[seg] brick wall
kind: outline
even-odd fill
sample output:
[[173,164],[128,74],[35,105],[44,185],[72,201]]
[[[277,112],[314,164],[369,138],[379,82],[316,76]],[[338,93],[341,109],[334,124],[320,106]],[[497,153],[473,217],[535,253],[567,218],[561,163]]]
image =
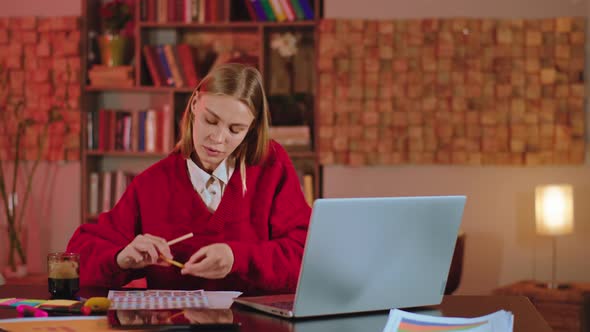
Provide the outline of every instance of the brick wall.
[[413,20],[324,20],[320,26],[319,57],[318,146],[321,164],[376,165],[401,164],[491,164],[500,165],[579,164],[584,162],[584,67],[585,19],[564,17],[545,19],[435,19]]
[[0,74],[2,81],[0,96],[0,157],[4,160],[14,159],[18,123],[27,124],[21,143],[22,159],[33,160],[37,158],[40,139],[46,139],[41,152],[41,159],[50,161],[63,160],[76,160],[80,158],[80,67],[80,34],[78,17],[20,17],[14,18],[2,17],[0,21]]

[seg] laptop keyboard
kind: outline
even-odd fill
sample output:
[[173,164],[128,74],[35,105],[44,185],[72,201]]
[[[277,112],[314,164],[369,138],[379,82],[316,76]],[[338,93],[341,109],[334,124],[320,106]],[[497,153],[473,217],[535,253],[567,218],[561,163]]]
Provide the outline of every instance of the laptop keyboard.
[[273,302],[269,304],[270,306],[278,308],[285,310],[292,310],[293,308],[293,302],[291,301],[280,301],[276,302]]

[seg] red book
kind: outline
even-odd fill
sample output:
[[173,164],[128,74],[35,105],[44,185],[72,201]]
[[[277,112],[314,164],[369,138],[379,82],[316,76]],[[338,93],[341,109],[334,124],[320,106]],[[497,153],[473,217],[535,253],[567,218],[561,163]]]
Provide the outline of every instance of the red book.
[[245,2],[245,4],[247,9],[251,20],[254,21],[258,21],[258,20],[254,6],[251,1],[247,0]]
[[103,109],[102,108],[99,112],[98,117],[99,121],[98,126],[98,138],[99,136],[98,143],[98,149],[103,151],[106,150],[107,144],[107,136],[108,130],[107,111]]
[[220,12],[221,8],[221,2],[216,0],[207,0],[206,5],[206,22],[210,22],[212,23],[221,21]]
[[144,57],[154,86],[158,87],[162,85],[164,81],[160,73],[160,69],[158,67],[158,61],[156,60],[156,56],[154,50],[148,45],[144,45],[143,48]]
[[195,88],[198,83],[199,79],[197,75],[196,70],[192,47],[187,44],[177,44],[177,53],[179,62],[183,72],[183,75],[186,81],[185,84],[191,88]]
[[115,137],[116,139],[116,111],[114,110],[109,110],[108,115],[108,120],[109,122],[108,127],[109,131],[107,132],[108,134],[108,143],[107,150],[109,151],[113,151],[115,150],[116,142]]
[[177,21],[177,15],[176,0],[167,0],[167,21],[169,22],[173,22]]
[[163,152],[165,151],[164,142],[164,135],[165,113],[163,110],[159,110],[155,112],[155,120],[156,124],[155,131],[155,151],[159,152]]
[[157,18],[156,13],[156,9],[157,5],[156,4],[156,0],[147,0],[147,21],[150,22],[155,22]]

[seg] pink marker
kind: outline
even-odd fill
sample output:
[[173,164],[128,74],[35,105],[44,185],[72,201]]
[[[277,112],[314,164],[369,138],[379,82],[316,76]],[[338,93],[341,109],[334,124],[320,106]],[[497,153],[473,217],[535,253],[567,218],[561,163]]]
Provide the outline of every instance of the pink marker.
[[16,307],[16,308],[18,315],[18,317],[48,317],[48,313],[42,310],[29,305],[21,304]]

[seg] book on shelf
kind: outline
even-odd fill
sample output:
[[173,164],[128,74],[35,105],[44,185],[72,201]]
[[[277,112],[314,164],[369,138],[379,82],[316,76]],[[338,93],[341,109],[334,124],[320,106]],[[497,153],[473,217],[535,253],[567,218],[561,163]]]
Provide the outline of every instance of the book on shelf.
[[197,50],[189,45],[183,43],[177,45],[176,49],[178,57],[178,61],[182,70],[182,74],[187,86],[192,88],[197,86],[200,78],[197,74],[196,61],[195,62]]
[[164,85],[168,85],[164,77],[164,73],[163,69],[155,52],[154,48],[148,45],[144,45],[142,50],[148,71],[151,79],[152,85],[158,87]]
[[302,168],[296,166],[296,172],[298,176],[298,179],[300,183],[302,192],[307,203],[312,206],[315,199],[314,180],[314,176],[308,169]]
[[269,135],[271,139],[273,139],[288,149],[291,148],[301,148],[311,150],[311,145],[310,130],[309,126],[303,125],[301,126],[271,126],[269,130]]
[[258,21],[274,21],[281,22],[285,21],[308,20],[314,20],[314,10],[309,0],[245,0],[251,2],[251,5]]
[[100,197],[100,212],[104,212],[110,210],[112,207],[112,191],[114,187],[112,184],[112,175],[109,171],[101,174],[100,181],[100,185],[99,190],[98,197]]
[[172,113],[170,105],[164,104],[161,109],[135,110],[116,110],[102,109],[96,112],[89,112],[87,120],[88,150],[108,151],[139,152],[165,152],[169,150],[172,145]]
[[252,21],[264,21],[264,20],[260,18],[264,17],[264,14],[262,14],[262,16],[256,12],[257,10],[254,6],[253,1],[249,0],[246,0],[245,2],[249,17]]
[[94,172],[89,173],[88,214],[93,215],[110,210],[122,196],[131,181],[135,175],[134,173],[121,170],[114,171]]
[[89,187],[88,185],[89,199],[88,201],[89,205],[88,210],[90,215],[96,215],[99,210],[99,204],[98,200],[99,198],[100,178],[99,173],[95,172],[91,172],[89,175]]
[[294,21],[296,18],[295,13],[292,7],[291,2],[292,1],[286,0],[279,0],[279,3],[283,12],[285,13],[285,17],[286,16],[288,21]]
[[286,20],[287,18],[285,13],[282,8],[280,4],[280,0],[269,0],[271,9],[272,9],[278,22],[282,22]]
[[277,21],[276,15],[275,14],[270,4],[270,0],[258,0],[258,1],[261,5],[265,14],[267,21]]
[[195,87],[198,83],[200,75],[197,74],[196,49],[188,44],[180,44],[176,45],[166,44],[156,46],[144,45],[142,49],[143,56],[148,70],[148,73],[154,86],[190,87]]
[[166,60],[169,65],[172,76],[175,83],[174,86],[181,87],[185,86],[184,80],[180,73],[179,63],[178,62],[176,52],[175,50],[176,46],[168,44],[162,46],[164,54]]
[[313,175],[309,174],[305,174],[302,178],[303,182],[303,190],[304,196],[307,202],[310,206],[312,206],[315,199],[314,190],[314,186]]
[[145,137],[143,138],[145,142],[145,152],[156,152],[156,114],[155,110],[146,110],[145,127]]
[[126,151],[132,151],[131,140],[132,133],[131,122],[132,114],[129,112],[121,111],[115,113],[115,121],[116,125],[115,138],[115,150]]
[[160,151],[165,152],[171,148],[173,144],[173,122],[172,120],[173,116],[173,112],[170,105],[164,104],[158,114],[160,115],[161,119],[159,122],[160,126],[158,132],[161,137],[158,141],[160,142]]
[[300,3],[299,4],[299,0],[292,0],[291,3],[294,11],[298,20],[313,19],[313,15],[309,18],[307,18],[303,11],[303,10]]
[[171,69],[167,59],[164,52],[164,46],[162,45],[158,45],[160,46],[155,46],[155,52],[160,63],[162,67],[165,81],[167,86],[176,86],[177,83],[175,82],[173,78]]
[[224,1],[218,0],[140,0],[140,17],[141,21],[164,23],[172,22],[197,23],[222,22],[225,10]]
[[93,65],[88,72],[88,76],[90,81],[90,85],[95,86],[120,86],[125,87],[134,85],[133,72],[133,68],[130,66],[113,66],[111,67],[103,65]]
[[87,149],[96,149],[95,144],[97,145],[98,137],[98,126],[96,125],[98,120],[97,115],[99,114],[96,112],[87,112]]
[[[115,132],[115,127],[116,123],[114,111],[103,109],[98,112],[98,122],[88,126],[93,128],[97,133],[98,139],[95,148],[103,151],[110,150],[114,150]],[[94,118],[89,119],[92,121]]]
[[[187,23],[214,23],[223,21],[225,13],[225,2],[220,0],[140,0],[140,20],[146,22],[168,23],[172,22]],[[253,21],[276,21],[281,22],[285,21],[308,20],[313,20],[314,14],[310,0],[243,0],[243,7],[247,13],[246,17]],[[236,5],[239,0],[235,0],[233,5]]]
[[146,122],[147,112],[143,111],[139,111],[141,112],[137,112],[138,123],[137,136],[137,151],[145,151],[145,144]]
[[306,19],[311,20],[315,19],[314,18],[314,14],[313,9],[311,5],[310,0],[295,0],[293,1],[297,1],[300,6],[301,7]]

